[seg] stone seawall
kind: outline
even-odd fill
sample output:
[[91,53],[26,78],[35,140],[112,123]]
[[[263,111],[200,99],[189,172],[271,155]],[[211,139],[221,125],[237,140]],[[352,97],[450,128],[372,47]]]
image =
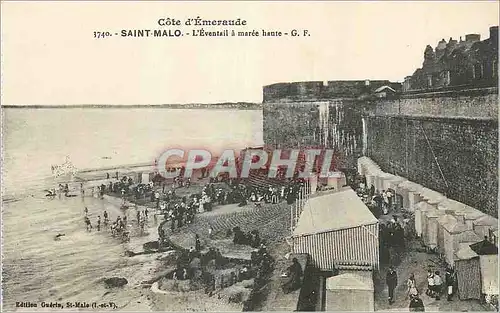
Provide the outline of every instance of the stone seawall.
[[311,147],[324,147],[337,150],[341,155],[338,166],[356,168],[356,161],[362,152],[362,109],[361,102],[355,100],[340,99],[336,100],[301,102],[279,102],[265,103],[263,107],[264,129],[264,141],[266,145],[284,148]]
[[498,122],[497,113],[498,89],[490,89],[474,94],[463,92],[453,95],[424,95],[420,98],[416,95],[396,100],[381,100],[372,104],[365,117],[366,125],[367,155],[380,165],[382,170],[399,175],[445,194],[449,197],[477,208],[490,215],[498,216]]
[[399,115],[419,117],[434,117],[451,118],[474,119],[497,119],[498,115],[498,88],[487,88],[485,89],[477,89],[458,92],[430,93],[426,93],[418,95],[404,95],[398,99],[378,101],[373,106],[373,115],[380,116],[394,116]]

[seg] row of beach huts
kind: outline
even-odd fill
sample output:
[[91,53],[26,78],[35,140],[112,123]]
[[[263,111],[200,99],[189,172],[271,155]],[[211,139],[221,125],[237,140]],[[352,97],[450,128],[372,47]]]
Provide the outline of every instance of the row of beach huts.
[[487,301],[498,296],[498,219],[484,213],[466,204],[450,199],[438,192],[424,187],[405,178],[382,171],[379,166],[368,157],[360,157],[358,161],[358,173],[365,177],[368,189],[372,186],[379,191],[393,189],[396,194],[396,205],[414,215],[414,230],[428,250],[439,254],[445,262],[456,270],[457,275],[459,295],[460,299],[480,299],[484,296]]

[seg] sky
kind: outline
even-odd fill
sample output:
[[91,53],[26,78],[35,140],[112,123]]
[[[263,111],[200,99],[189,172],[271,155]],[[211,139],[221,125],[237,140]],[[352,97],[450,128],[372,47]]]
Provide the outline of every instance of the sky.
[[[384,79],[401,81],[421,66],[426,45],[436,46],[439,40],[459,37],[469,33],[481,33],[481,39],[489,38],[489,26],[498,25],[499,6],[497,1],[441,2],[434,1],[412,2],[407,1],[351,2],[332,1],[324,2],[141,2],[2,2],[1,14],[2,84],[2,104],[6,105],[147,104],[243,102],[262,102],[262,86],[279,82],[304,81]],[[198,16],[204,19],[245,19],[248,25],[229,29],[261,32],[263,30],[289,32],[293,29],[309,31],[310,36],[290,37],[220,37],[138,38],[114,36],[102,39],[93,38],[94,31],[109,31],[114,34],[124,29],[170,29],[156,24],[159,18],[174,18],[184,21]],[[193,29],[215,30],[222,27],[191,27],[183,25],[169,27],[190,33]]]

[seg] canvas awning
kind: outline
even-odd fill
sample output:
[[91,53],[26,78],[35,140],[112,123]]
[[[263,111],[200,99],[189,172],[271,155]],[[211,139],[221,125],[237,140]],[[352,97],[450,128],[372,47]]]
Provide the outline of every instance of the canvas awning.
[[498,254],[498,248],[493,244],[487,240],[484,240],[477,243],[470,245],[470,248],[478,255],[493,255]]
[[477,234],[473,231],[470,230],[466,231],[456,234],[456,238],[458,243],[475,243],[481,241],[482,238]]
[[422,191],[424,187],[419,184],[412,182],[408,182],[408,187],[410,191],[415,192],[420,192],[418,193],[422,192]]
[[414,184],[411,181],[405,180],[401,182],[400,182],[398,186],[400,188],[410,189],[411,184]]
[[423,212],[435,209],[430,204],[425,201],[422,201],[416,204],[416,209],[418,209]]
[[495,218],[489,215],[487,215],[483,213],[483,216],[476,219],[473,223],[476,226],[485,226],[496,227],[498,230],[498,220]]
[[445,200],[445,196],[440,193],[433,190],[427,188],[423,188],[421,195],[424,199],[432,201],[438,203],[441,201]]
[[396,175],[390,180],[390,184],[395,185],[393,186],[399,187],[400,184],[404,181],[406,181],[406,179],[402,177]]
[[299,236],[308,235],[343,229],[365,225],[369,225],[379,222],[368,208],[351,188],[344,190],[311,198],[306,201],[297,226],[293,232],[292,236]]
[[450,226],[454,226],[453,225],[458,223],[457,218],[452,214],[446,214],[445,212],[445,214],[439,217],[437,221],[440,226],[447,230],[448,230]]
[[439,209],[450,210],[456,211],[459,210],[463,210],[463,204],[462,204],[459,202],[458,201],[447,198],[439,203],[438,206]]
[[468,243],[460,243],[459,245],[459,249],[455,254],[457,259],[463,260],[467,260],[479,256],[470,248],[470,244]]
[[453,216],[447,214],[439,219],[442,219],[437,221],[439,222],[443,221],[440,223],[445,230],[451,234],[462,232],[467,230],[467,226],[465,224],[461,223]]

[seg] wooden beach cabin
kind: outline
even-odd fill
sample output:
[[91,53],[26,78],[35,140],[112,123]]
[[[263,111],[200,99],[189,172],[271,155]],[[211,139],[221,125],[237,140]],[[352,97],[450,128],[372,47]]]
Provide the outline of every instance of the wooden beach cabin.
[[335,269],[355,267],[378,269],[379,265],[379,225],[378,221],[368,208],[352,189],[347,188],[338,192],[334,192],[309,198],[306,202],[296,227],[293,232],[291,239],[293,253],[306,253],[310,255],[313,266],[322,271],[331,271]]
[[470,244],[462,243],[455,255],[455,271],[457,276],[458,290],[458,295],[460,300],[479,299],[481,298],[481,273],[479,257],[470,247]]
[[374,290],[373,275],[371,271],[355,271],[357,272],[348,271],[326,279],[326,303],[325,310],[333,312],[340,311],[344,311],[371,312],[375,311],[374,304]]
[[485,239],[477,243],[470,245],[470,247],[479,257],[480,266],[481,274],[481,292],[485,295],[499,295],[498,284],[498,248],[493,244],[486,238]]

